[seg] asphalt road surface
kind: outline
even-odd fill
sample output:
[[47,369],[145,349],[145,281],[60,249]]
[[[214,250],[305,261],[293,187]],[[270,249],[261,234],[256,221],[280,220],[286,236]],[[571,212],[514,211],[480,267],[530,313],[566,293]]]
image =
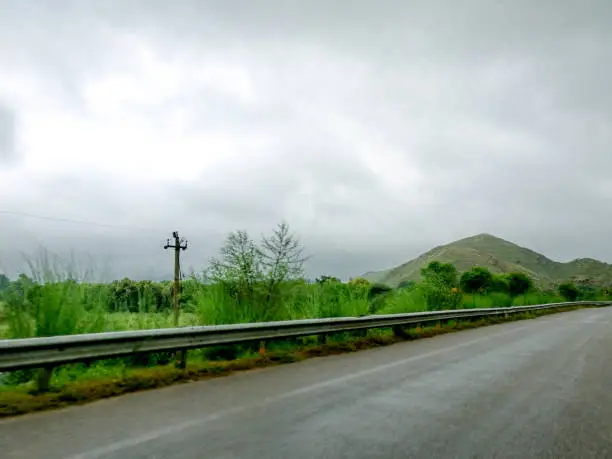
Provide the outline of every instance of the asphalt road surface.
[[308,360],[304,362],[120,397],[79,407],[21,417],[0,422],[0,457],[5,458],[85,459],[104,458],[215,459],[416,458],[612,458],[612,308],[575,311],[531,320],[498,325],[352,354]]

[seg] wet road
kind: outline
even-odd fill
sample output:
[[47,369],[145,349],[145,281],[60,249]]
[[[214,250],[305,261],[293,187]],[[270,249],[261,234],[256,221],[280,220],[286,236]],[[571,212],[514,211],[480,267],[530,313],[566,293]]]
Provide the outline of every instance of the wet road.
[[87,459],[102,458],[218,459],[411,458],[612,458],[612,308],[576,311],[532,320],[498,325],[347,355],[328,357],[117,398],[84,406],[0,421],[0,453],[3,458]]

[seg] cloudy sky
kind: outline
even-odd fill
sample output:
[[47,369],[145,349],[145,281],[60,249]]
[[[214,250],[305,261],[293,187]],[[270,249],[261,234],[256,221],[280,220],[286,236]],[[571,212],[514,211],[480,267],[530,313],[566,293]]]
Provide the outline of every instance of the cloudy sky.
[[0,270],[14,271],[20,263],[20,252],[31,253],[41,246],[60,253],[85,254],[117,275],[156,276],[171,272],[172,257],[161,248],[168,234],[177,228],[192,243],[185,255],[185,265],[199,269],[217,252],[225,233],[244,228],[256,237],[285,218],[313,256],[307,267],[312,277],[323,273],[346,277],[399,264],[438,244],[487,231],[563,261],[584,255],[612,262],[612,3],[608,0],[319,1],[75,0],[0,0]]

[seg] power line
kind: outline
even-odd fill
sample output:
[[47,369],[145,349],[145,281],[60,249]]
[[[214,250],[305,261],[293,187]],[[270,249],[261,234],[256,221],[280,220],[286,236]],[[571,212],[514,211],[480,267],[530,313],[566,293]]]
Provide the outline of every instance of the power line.
[[157,229],[137,227],[109,224],[90,221],[76,220],[63,218],[44,216],[30,213],[0,209],[0,214],[12,215],[33,218],[42,220],[85,225],[108,228],[116,229],[135,230],[140,231],[159,232],[162,230]]

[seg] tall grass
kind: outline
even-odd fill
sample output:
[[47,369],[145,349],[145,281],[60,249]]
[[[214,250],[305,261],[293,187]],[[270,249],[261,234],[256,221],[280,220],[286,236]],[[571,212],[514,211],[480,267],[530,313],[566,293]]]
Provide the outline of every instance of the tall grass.
[[41,271],[34,271],[36,283],[24,286],[24,291],[19,294],[15,293],[8,295],[5,299],[4,315],[8,326],[7,334],[9,338],[41,337],[103,331],[106,317],[105,294],[101,289],[95,296],[87,291],[84,286],[68,276],[62,276],[61,271],[52,271],[45,265]]
[[398,313],[419,312],[427,310],[427,300],[425,292],[419,288],[415,288],[411,289],[400,289],[392,292],[385,301],[385,306],[381,309],[380,313],[393,314]]
[[251,301],[242,301],[229,295],[222,285],[204,285],[200,288],[195,297],[195,310],[199,323],[203,325],[210,325],[267,321],[350,316],[358,316],[367,314],[369,305],[367,290],[352,289],[343,284],[335,283],[310,285],[296,282],[286,285],[272,303],[263,298],[255,298]]

